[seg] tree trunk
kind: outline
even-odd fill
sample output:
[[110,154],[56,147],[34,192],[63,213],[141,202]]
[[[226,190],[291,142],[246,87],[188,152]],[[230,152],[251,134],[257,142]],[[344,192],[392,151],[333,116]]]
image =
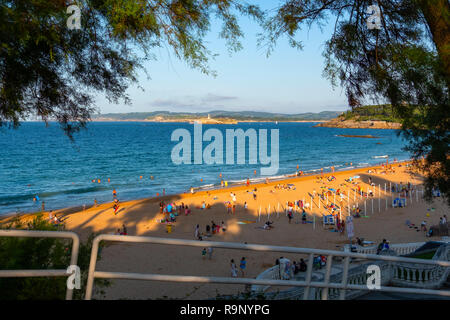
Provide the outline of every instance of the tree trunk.
[[435,0],[431,1],[427,0],[418,0],[419,6],[425,18],[431,33],[435,45],[443,67],[443,72],[449,89],[450,91],[450,5],[448,0]]

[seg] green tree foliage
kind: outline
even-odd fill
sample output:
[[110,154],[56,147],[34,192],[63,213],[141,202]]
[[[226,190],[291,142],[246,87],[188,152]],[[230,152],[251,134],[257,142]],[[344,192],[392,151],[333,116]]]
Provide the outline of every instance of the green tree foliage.
[[[48,238],[34,238],[0,237],[0,270],[53,269],[61,269],[65,270],[70,264],[71,248],[71,240]],[[0,278],[0,300],[22,300],[26,299],[41,300],[47,300],[64,299],[66,292],[66,277],[34,277],[30,278]],[[74,289],[73,299],[83,299],[87,281],[87,275],[93,239],[95,235],[91,234],[85,243],[80,243],[78,262],[81,272],[81,290]],[[8,229],[20,229],[54,231],[60,231],[65,229],[63,225],[55,226],[43,218],[42,214],[38,214],[31,223],[26,225],[17,220],[5,227]],[[105,287],[109,286],[110,282],[102,279],[95,279],[95,289],[97,293],[102,294]],[[102,259],[99,253],[99,259]]]
[[[402,134],[408,141],[407,150],[411,151],[417,164],[427,173],[425,184],[426,196],[430,200],[433,187],[438,187],[446,197],[450,206],[450,157],[449,153],[450,131],[450,5],[448,0],[389,0],[383,1],[347,0],[286,0],[265,23],[266,33],[261,39],[262,43],[268,44],[269,54],[280,37],[287,36],[293,46],[300,48],[302,44],[296,41],[296,34],[305,27],[309,27],[315,24],[334,23],[334,31],[327,42],[323,53],[325,60],[324,75],[335,85],[341,85],[347,94],[349,106],[353,109],[370,101],[391,104],[396,117],[400,118],[402,125]],[[368,29],[367,20],[372,13],[367,11],[368,6],[378,4],[381,12],[381,29]]]
[[[93,94],[102,93],[112,102],[131,102],[125,91],[133,83],[137,82],[137,71],[141,69],[143,62],[154,58],[152,53],[155,48],[166,47],[191,66],[207,74],[215,73],[208,67],[208,60],[215,55],[205,47],[202,40],[208,31],[213,18],[224,23],[219,36],[225,39],[231,51],[240,49],[242,32],[237,23],[236,13],[261,18],[261,12],[254,6],[231,0],[103,0],[76,1],[64,0],[0,0],[0,125],[18,126],[21,120],[31,116],[46,120],[57,119],[69,136],[86,124],[94,110]],[[70,15],[66,11],[70,4],[77,4],[81,11],[81,29],[68,30],[67,22]]]

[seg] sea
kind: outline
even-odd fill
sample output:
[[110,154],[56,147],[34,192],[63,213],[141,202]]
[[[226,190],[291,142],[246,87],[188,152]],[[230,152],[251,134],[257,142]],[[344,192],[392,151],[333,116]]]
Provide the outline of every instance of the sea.
[[[250,164],[249,140],[246,139],[245,164],[226,164],[226,129],[254,130],[259,138],[266,129],[267,135],[267,154],[271,153],[272,130],[278,130],[279,163],[277,172],[271,174],[270,179],[279,179],[296,173],[297,167],[305,173],[329,172],[333,165],[337,171],[384,163],[395,159],[399,161],[412,158],[404,149],[407,142],[399,135],[397,130],[381,129],[351,129],[314,127],[315,123],[296,123],[252,122],[224,125],[202,124],[202,132],[212,129],[218,129],[223,135],[223,164],[194,163],[194,149],[204,150],[212,142],[202,141],[194,132],[194,124],[184,123],[122,122],[90,122],[86,129],[74,135],[73,141],[66,136],[57,123],[25,122],[17,129],[0,128],[0,215],[39,211],[43,201],[47,210],[86,205],[91,206],[96,199],[98,203],[113,201],[112,190],[116,190],[117,196],[121,201],[154,197],[159,195],[189,192],[190,188],[203,189],[219,187],[222,179],[230,185],[242,183],[248,178],[252,181],[266,180],[259,169],[270,166],[261,163],[258,156],[257,163]],[[172,138],[177,129],[191,134],[191,140],[184,145],[191,145],[191,163],[175,163],[172,153],[182,141]],[[343,137],[339,135],[371,135],[376,138]],[[264,148],[258,143],[258,152]]]

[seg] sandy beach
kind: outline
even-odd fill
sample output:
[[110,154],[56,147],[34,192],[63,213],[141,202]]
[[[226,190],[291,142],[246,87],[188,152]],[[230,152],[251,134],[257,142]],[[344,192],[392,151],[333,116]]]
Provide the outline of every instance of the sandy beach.
[[[76,231],[84,240],[92,233],[114,234],[123,224],[128,228],[128,235],[150,236],[194,240],[194,231],[197,223],[204,234],[205,227],[213,221],[217,224],[225,223],[226,231],[215,234],[204,240],[277,245],[339,250],[348,242],[347,236],[322,225],[322,216],[327,212],[325,199],[318,208],[318,196],[314,199],[312,207],[306,208],[308,224],[301,224],[301,210],[294,211],[294,219],[289,223],[285,211],[286,203],[301,200],[311,204],[311,195],[322,193],[322,189],[339,189],[344,194],[342,203],[330,192],[328,200],[342,206],[341,214],[343,219],[348,213],[347,198],[351,207],[357,204],[368,215],[354,220],[355,236],[377,243],[386,237],[392,244],[427,241],[424,232],[409,228],[404,224],[407,219],[418,226],[425,219],[428,226],[437,224],[440,217],[448,212],[448,208],[438,199],[429,205],[414,194],[407,198],[407,208],[391,208],[391,192],[384,192],[384,185],[408,183],[421,189],[422,176],[405,163],[391,165],[396,171],[387,173],[382,166],[343,171],[321,175],[295,177],[287,180],[243,186],[132,201],[122,202],[118,214],[114,215],[113,202],[86,209],[66,209],[54,211],[58,217],[64,221],[67,230]],[[274,264],[275,259],[283,255],[279,253],[257,253],[246,251],[214,249],[211,260],[202,256],[201,249],[197,248],[160,245],[122,244],[113,243],[102,250],[102,258],[97,265],[97,270],[148,273],[188,275],[230,276],[230,260],[234,259],[237,265],[243,256],[247,261],[246,277],[254,277]],[[205,284],[184,284],[122,280],[113,280],[112,286],[106,289],[105,297],[109,299],[201,299],[212,298],[219,294],[232,294],[244,290],[244,286]],[[176,217],[171,233],[167,233],[166,224],[158,222],[166,216],[160,213],[160,200],[178,205],[188,205],[192,212],[187,216],[183,213]],[[231,191],[236,195],[236,210],[234,214],[227,212],[226,201],[232,202]],[[370,189],[375,193],[374,197],[363,198],[354,192],[359,185],[365,193]],[[273,222],[274,229],[266,230],[261,228],[268,219]],[[291,185],[288,189],[275,188],[278,184]],[[356,185],[344,180],[356,176]],[[210,209],[200,209],[203,201],[210,205]],[[296,261],[302,256],[285,256]],[[30,219],[33,215],[23,215],[22,219]],[[369,177],[376,186],[369,186]],[[3,219],[2,223],[10,221],[10,217]],[[330,176],[336,177],[331,181],[327,181]],[[120,200],[120,190],[116,191]],[[246,201],[248,208],[243,208]],[[386,198],[388,206],[386,211]]]

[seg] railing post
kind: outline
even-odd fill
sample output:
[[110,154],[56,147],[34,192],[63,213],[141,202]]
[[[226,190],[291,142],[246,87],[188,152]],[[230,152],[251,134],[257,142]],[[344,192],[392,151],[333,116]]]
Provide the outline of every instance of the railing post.
[[[79,252],[79,239],[78,235],[74,234],[74,235],[72,238],[73,243],[72,244],[72,250],[70,262],[71,265],[77,265],[78,256]],[[66,300],[72,300],[73,294],[73,289],[71,289],[67,288],[66,295]]]
[[[326,271],[325,280],[324,278],[324,283],[326,286],[330,283],[329,282],[331,272],[331,268],[332,264],[333,255],[329,255],[327,258]],[[322,291],[322,300],[327,300],[328,298],[328,287],[324,287]]]
[[307,300],[309,299],[309,295],[310,287],[309,285],[311,281],[312,273],[313,266],[314,254],[309,254],[309,255],[307,267],[307,272],[305,281],[307,284],[305,288],[304,293],[303,300]]
[[[342,284],[344,287],[345,288],[347,286],[348,276],[349,267],[350,257],[346,257],[344,258],[343,271],[342,280]],[[340,292],[340,300],[345,300],[346,293],[346,289],[341,289]]]
[[99,244],[101,240],[101,236],[99,236],[94,239],[92,246],[90,261],[89,268],[87,284],[85,298],[85,300],[91,300],[92,296],[93,287],[94,281],[94,275],[96,266],[96,262],[98,253]]

